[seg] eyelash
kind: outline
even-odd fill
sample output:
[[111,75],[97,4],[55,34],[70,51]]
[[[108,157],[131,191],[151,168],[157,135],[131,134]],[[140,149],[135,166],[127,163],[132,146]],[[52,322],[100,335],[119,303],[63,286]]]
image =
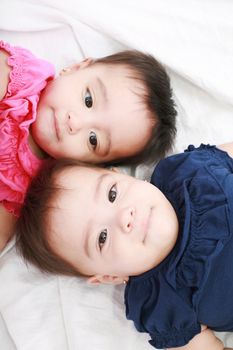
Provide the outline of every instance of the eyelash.
[[84,101],[87,108],[91,108],[93,105],[93,100],[92,95],[89,89],[87,87],[84,97]]
[[[100,250],[101,251],[107,239],[107,235],[108,235],[107,229],[104,229],[104,230],[100,232],[100,234],[98,238],[98,243]],[[113,203],[116,200],[117,196],[117,187],[115,183],[114,185],[112,185],[108,193],[108,198],[109,202]],[[103,238],[104,242],[100,242]],[[113,197],[110,196],[113,195]]]
[[88,140],[90,144],[94,151],[96,149],[98,142],[98,140],[95,132],[91,131],[89,134],[89,138]]
[[[108,229],[104,229],[103,232],[102,230],[98,238],[98,243],[100,251],[101,251],[107,239],[107,233],[108,235],[107,230]],[[104,237],[104,242],[99,241]]]
[[[117,187],[115,183],[110,189],[108,194],[108,198],[111,203],[113,203],[117,197]],[[111,198],[111,194],[113,194],[113,198]]]

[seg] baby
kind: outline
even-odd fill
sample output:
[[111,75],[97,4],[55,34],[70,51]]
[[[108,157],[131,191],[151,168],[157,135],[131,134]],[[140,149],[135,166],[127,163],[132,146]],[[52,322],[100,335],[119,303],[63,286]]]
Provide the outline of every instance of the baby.
[[125,295],[126,313],[127,318],[133,321],[138,331],[149,333],[151,337],[150,344],[157,348],[193,350],[207,349],[218,350],[225,348],[212,331],[233,331],[233,306],[232,302],[233,288],[232,268],[233,264],[233,158],[233,143],[217,147],[202,144],[198,149],[191,145],[184,153],[169,157],[161,161],[155,169],[150,183],[142,181],[114,171],[82,165],[69,161],[48,163],[37,177],[33,181],[17,225],[17,245],[24,258],[46,272],[76,276],[85,275],[90,283],[126,283]]
[[46,157],[78,159],[85,162],[96,163],[139,162],[143,159],[150,161],[163,156],[172,145],[176,130],[175,123],[176,114],[170,86],[169,78],[164,69],[152,56],[136,51],[125,51],[105,57],[96,59],[89,58],[62,70],[57,78],[54,78],[54,67],[49,63],[36,57],[28,50],[10,45],[4,41],[0,41],[0,233],[0,251],[12,233],[13,215],[18,217],[29,183],[43,163]]

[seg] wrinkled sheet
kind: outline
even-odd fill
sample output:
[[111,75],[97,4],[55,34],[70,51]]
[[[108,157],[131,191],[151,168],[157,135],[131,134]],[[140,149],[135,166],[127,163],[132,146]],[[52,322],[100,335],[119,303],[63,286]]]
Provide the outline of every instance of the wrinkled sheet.
[[[54,63],[58,72],[62,68],[89,56],[98,57],[126,48],[134,48],[148,52],[156,56],[165,66],[170,75],[178,111],[178,134],[173,152],[182,151],[190,143],[197,145],[202,142],[216,144],[232,141],[233,119],[233,26],[232,18],[233,6],[232,0],[146,0],[142,1],[108,0],[68,0],[64,1],[48,0],[0,0],[0,38],[28,48],[38,55]],[[54,350],[79,349],[94,350],[131,350],[153,349],[147,342],[149,336],[136,332],[131,322],[124,320],[123,288],[105,286],[95,287],[87,285],[84,279],[78,279],[44,275],[35,268],[25,264],[17,254],[12,240],[0,257],[0,348],[6,350]],[[126,170],[139,177],[149,176],[151,169],[142,165],[134,169],[126,168]],[[220,335],[229,346],[233,346],[233,338],[231,334],[224,333]]]

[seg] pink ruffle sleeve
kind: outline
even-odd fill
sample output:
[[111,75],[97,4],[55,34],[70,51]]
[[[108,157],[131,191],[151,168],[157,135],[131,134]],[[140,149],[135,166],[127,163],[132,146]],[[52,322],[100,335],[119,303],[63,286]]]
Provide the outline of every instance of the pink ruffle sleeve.
[[29,129],[31,124],[35,121],[37,106],[41,91],[44,89],[48,81],[54,78],[54,69],[53,65],[46,61],[37,58],[29,51],[20,47],[14,47],[3,41],[0,41],[0,50],[4,50],[10,55],[8,58],[8,64],[11,68],[10,77],[7,91],[4,97],[0,102],[0,201],[8,211],[17,216],[18,216],[24,200],[25,194],[31,180],[36,174],[42,163],[31,151],[28,144]]

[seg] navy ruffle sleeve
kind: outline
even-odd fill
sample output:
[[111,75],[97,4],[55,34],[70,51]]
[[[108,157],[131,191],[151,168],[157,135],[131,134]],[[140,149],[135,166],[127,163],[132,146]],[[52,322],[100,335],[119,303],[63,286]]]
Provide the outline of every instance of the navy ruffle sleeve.
[[[151,338],[150,344],[158,349],[170,348],[176,346],[182,346],[186,344],[197,334],[201,331],[201,328],[194,311],[191,306],[178,295],[174,289],[169,286],[164,275],[162,266],[158,271],[155,272],[156,276],[152,273],[150,277],[143,278],[143,275],[135,278],[128,283],[126,290],[126,315],[128,319],[134,320],[134,324],[138,331],[149,333]],[[177,308],[173,308],[175,304]],[[138,279],[138,278],[140,278],[140,284]]]

